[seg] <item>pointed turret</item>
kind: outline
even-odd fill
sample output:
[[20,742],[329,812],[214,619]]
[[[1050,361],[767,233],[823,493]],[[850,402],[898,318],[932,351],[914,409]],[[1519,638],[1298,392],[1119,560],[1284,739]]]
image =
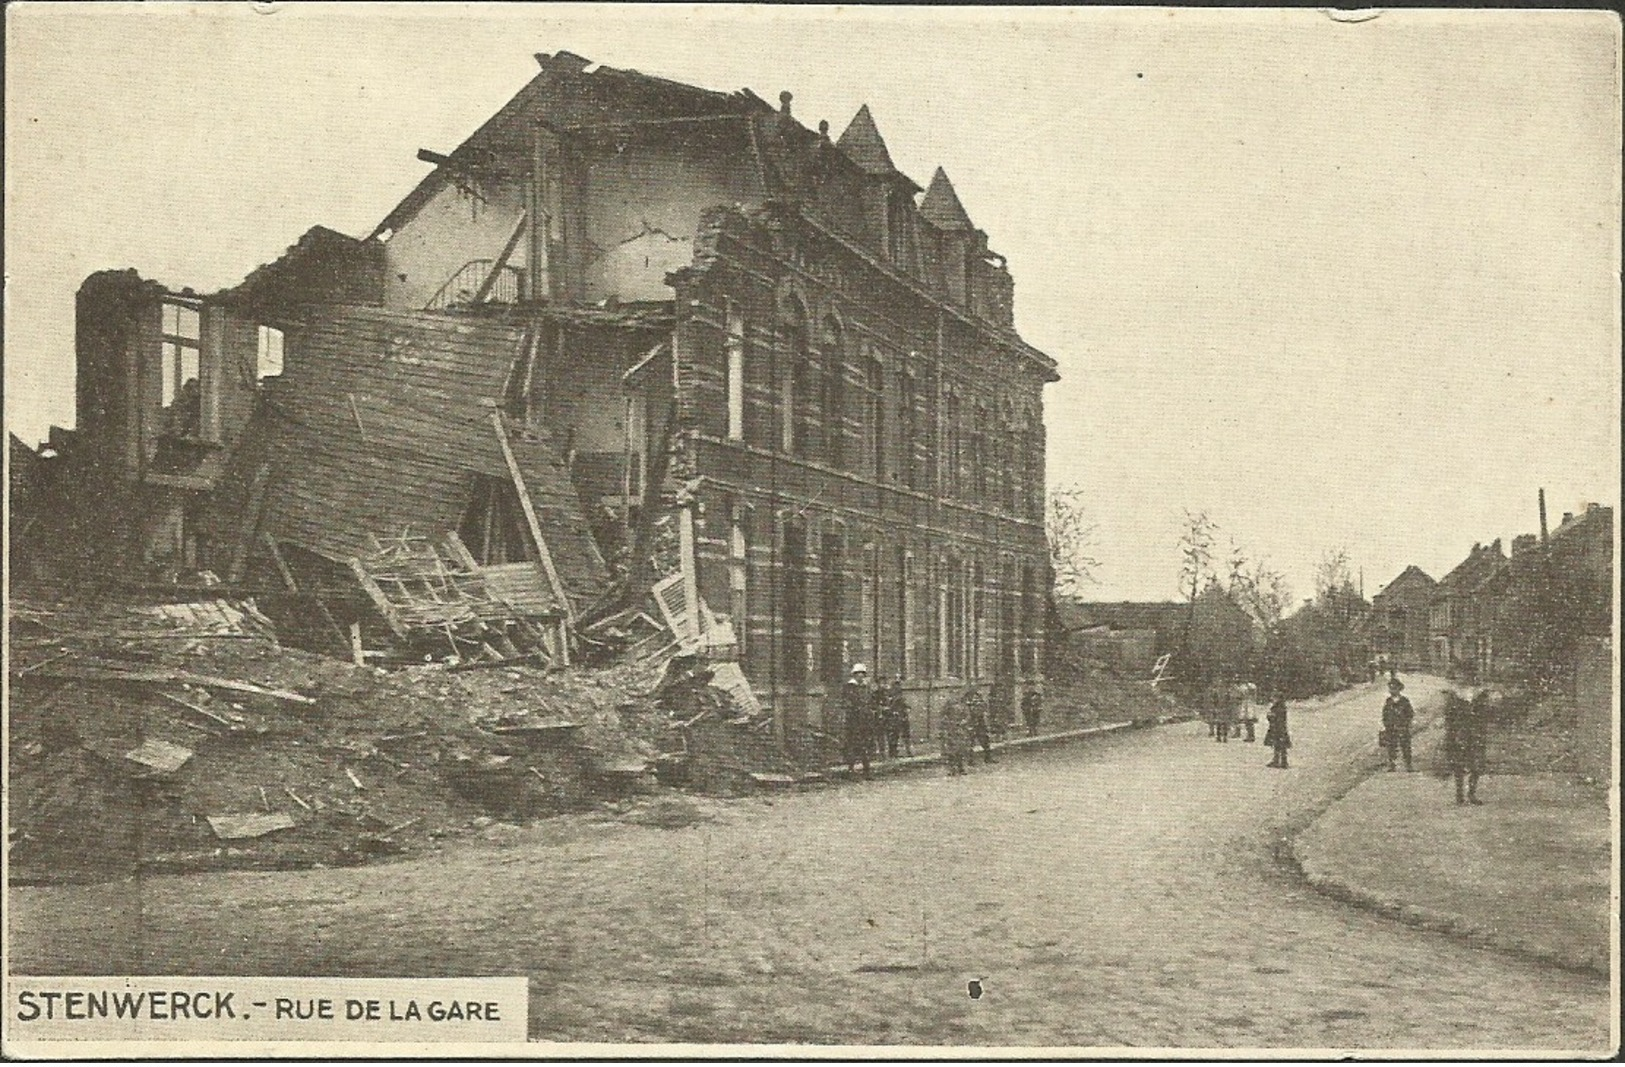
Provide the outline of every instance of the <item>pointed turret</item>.
[[919,186],[897,169],[890,156],[889,151],[868,107],[865,103],[860,108],[838,140],[836,145],[849,158],[868,174],[908,185],[912,190],[917,191]]
[[939,229],[972,231],[975,227],[961,203],[944,169],[939,166],[920,205],[920,210],[923,217]]
[[864,104],[860,108],[838,140],[837,145],[856,163],[868,173],[888,176],[897,172],[886,145],[874,121],[868,105]]

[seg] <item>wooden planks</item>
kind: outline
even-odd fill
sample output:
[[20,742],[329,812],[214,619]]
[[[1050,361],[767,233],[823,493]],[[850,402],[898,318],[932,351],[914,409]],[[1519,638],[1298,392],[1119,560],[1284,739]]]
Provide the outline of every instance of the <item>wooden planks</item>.
[[542,566],[553,592],[567,619],[573,623],[574,611],[555,566],[522,473],[508,441],[507,431],[500,411],[493,409],[490,413],[491,421],[515,488]]
[[540,426],[508,447],[513,463],[490,431],[485,399],[498,395],[524,355],[524,329],[510,322],[343,306],[316,311],[290,338],[295,350],[268,424],[279,491],[264,523],[280,541],[299,545],[339,562],[369,553],[368,531],[388,534],[410,523],[422,530],[456,530],[472,495],[476,473],[508,480],[517,465],[561,586],[591,593],[609,578],[567,471]]

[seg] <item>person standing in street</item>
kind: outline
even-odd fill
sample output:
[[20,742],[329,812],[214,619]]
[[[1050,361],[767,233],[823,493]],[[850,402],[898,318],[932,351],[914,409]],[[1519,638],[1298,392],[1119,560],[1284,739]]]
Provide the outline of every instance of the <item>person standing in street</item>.
[[1447,762],[1454,778],[1456,804],[1479,805],[1483,803],[1477,796],[1478,781],[1484,770],[1489,699],[1488,690],[1480,690],[1470,700],[1452,692],[1446,694],[1444,717],[1444,749]]
[[892,728],[889,695],[885,687],[878,682],[869,688],[871,719],[871,746],[877,758],[888,758],[888,750],[894,759],[896,750],[889,750],[889,742],[892,735]]
[[1036,688],[1029,688],[1022,697],[1021,709],[1028,737],[1036,737],[1041,716],[1041,696]]
[[1231,703],[1232,695],[1227,687],[1215,682],[1208,690],[1208,697],[1215,725],[1215,741],[1226,744],[1230,737],[1233,715]]
[[973,741],[981,746],[985,763],[990,764],[994,761],[991,752],[991,740],[987,718],[987,701],[979,686],[975,683],[969,683],[966,688],[964,704]]
[[1402,753],[1406,771],[1412,771],[1411,730],[1414,717],[1414,710],[1409,699],[1402,695],[1405,683],[1394,677],[1388,684],[1389,695],[1382,708],[1382,726],[1388,760],[1388,771],[1396,771],[1398,758]]
[[887,727],[886,742],[890,758],[897,758],[900,750],[912,757],[912,747],[908,705],[903,690],[903,679],[901,675],[895,675],[886,693],[887,713]]
[[1278,692],[1268,712],[1267,725],[1263,743],[1273,748],[1273,757],[1267,766],[1282,769],[1288,769],[1287,753],[1291,745],[1287,722],[1288,708],[1283,694]]
[[848,681],[844,684],[842,694],[843,718],[843,753],[849,772],[854,772],[860,763],[866,778],[871,774],[870,757],[873,744],[873,712],[867,682],[867,667],[860,662],[852,666]]
[[942,753],[950,776],[965,775],[967,758],[971,751],[971,729],[963,695],[957,692],[951,692],[939,715],[939,728]]

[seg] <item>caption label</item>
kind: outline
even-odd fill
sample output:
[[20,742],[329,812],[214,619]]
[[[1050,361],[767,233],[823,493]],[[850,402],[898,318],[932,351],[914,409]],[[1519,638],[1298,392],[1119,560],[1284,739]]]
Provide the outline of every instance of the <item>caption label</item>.
[[446,978],[442,979],[141,977],[12,977],[7,980],[7,1028],[15,1040],[217,1041],[524,1042],[527,1033],[528,995],[526,978]]

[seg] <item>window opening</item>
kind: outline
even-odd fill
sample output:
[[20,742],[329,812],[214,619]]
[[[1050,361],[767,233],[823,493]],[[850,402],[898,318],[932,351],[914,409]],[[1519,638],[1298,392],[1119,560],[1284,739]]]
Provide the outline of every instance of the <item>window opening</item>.
[[284,333],[277,328],[264,325],[259,325],[257,334],[256,380],[279,376],[283,373]]
[[726,333],[725,342],[728,416],[727,435],[730,440],[744,440],[745,370],[745,326],[743,313],[735,301],[729,299],[726,306]]

